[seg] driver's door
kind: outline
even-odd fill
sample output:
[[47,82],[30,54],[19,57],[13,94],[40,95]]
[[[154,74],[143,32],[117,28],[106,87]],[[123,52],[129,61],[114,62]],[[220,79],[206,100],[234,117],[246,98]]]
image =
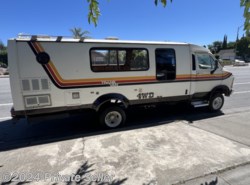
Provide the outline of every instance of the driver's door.
[[198,52],[200,53],[195,53],[196,69],[196,74],[194,83],[195,83],[193,87],[195,87],[195,93],[205,93],[211,91],[211,89],[215,86],[220,84],[221,82],[222,72],[219,68],[218,63],[214,57],[210,54],[205,52]]

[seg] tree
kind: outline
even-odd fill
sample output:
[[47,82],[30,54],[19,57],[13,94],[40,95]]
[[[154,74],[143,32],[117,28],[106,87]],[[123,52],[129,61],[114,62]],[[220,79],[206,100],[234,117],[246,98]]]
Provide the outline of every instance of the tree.
[[0,52],[2,50],[6,50],[6,48],[1,40],[0,41]]
[[83,37],[88,38],[90,37],[88,36],[90,33],[91,32],[84,30],[86,31],[82,31],[82,28],[77,28],[75,27],[72,29],[69,30],[71,31],[74,38],[78,39]]
[[224,35],[222,46],[222,49],[227,49],[227,35]]
[[0,39],[0,66],[7,67],[8,63],[7,56],[7,48],[6,47]]
[[250,57],[250,47],[249,49],[250,43],[250,38],[248,37],[243,37],[238,41],[236,51],[237,56],[240,56],[245,60]]
[[[96,25],[97,27],[98,19],[101,14],[99,7],[99,0],[87,0],[87,1],[89,4],[88,22],[90,23],[94,23],[95,27]],[[157,6],[159,2],[163,5],[164,8],[167,4],[167,0],[154,0],[155,5]],[[168,0],[171,2],[172,2],[172,0]]]
[[227,45],[227,49],[234,49],[236,45],[236,42],[229,42]]
[[215,54],[219,52],[221,50],[222,46],[222,42],[220,41],[215,41],[211,44],[213,45],[208,45],[208,47],[213,54]]
[[250,1],[248,0],[241,0],[240,2],[240,6],[243,7],[244,7],[244,13],[243,15],[245,19],[244,28],[245,32],[246,30],[246,35],[249,36],[250,30],[250,11],[249,13],[250,5]]

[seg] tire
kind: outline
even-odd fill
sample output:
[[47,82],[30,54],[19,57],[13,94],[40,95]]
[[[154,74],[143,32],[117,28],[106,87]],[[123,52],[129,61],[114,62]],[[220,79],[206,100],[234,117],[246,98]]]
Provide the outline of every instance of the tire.
[[126,115],[125,110],[120,107],[116,106],[106,107],[103,111],[100,112],[100,124],[106,128],[112,129],[120,127],[125,124],[126,119]]
[[215,112],[220,110],[222,107],[224,103],[224,96],[220,93],[214,93],[216,94],[212,95],[209,101],[209,109],[211,112]]

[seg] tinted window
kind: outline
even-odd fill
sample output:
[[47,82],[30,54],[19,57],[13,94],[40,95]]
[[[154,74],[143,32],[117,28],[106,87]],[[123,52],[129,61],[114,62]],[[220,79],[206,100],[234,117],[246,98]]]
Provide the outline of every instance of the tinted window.
[[145,49],[133,49],[129,48],[123,49],[103,49],[105,48],[99,49],[92,49],[90,50],[91,60],[91,67],[94,72],[117,71],[140,71],[147,70],[149,67],[148,51]]
[[176,60],[175,53],[174,49],[156,49],[155,53],[156,57],[156,69],[157,79],[160,80],[172,80],[176,78]]
[[195,56],[196,55],[192,54],[192,70],[196,70],[196,63]]

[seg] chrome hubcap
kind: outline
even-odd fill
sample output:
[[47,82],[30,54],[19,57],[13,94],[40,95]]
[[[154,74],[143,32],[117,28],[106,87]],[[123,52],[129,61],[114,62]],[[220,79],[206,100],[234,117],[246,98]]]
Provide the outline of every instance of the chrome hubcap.
[[122,117],[120,113],[116,111],[111,111],[113,112],[110,112],[106,115],[105,120],[106,125],[113,128],[118,126],[122,121]]
[[212,105],[214,106],[212,107],[216,110],[221,108],[220,107],[222,106],[222,104],[223,101],[221,97],[216,97],[218,98],[215,98]]

